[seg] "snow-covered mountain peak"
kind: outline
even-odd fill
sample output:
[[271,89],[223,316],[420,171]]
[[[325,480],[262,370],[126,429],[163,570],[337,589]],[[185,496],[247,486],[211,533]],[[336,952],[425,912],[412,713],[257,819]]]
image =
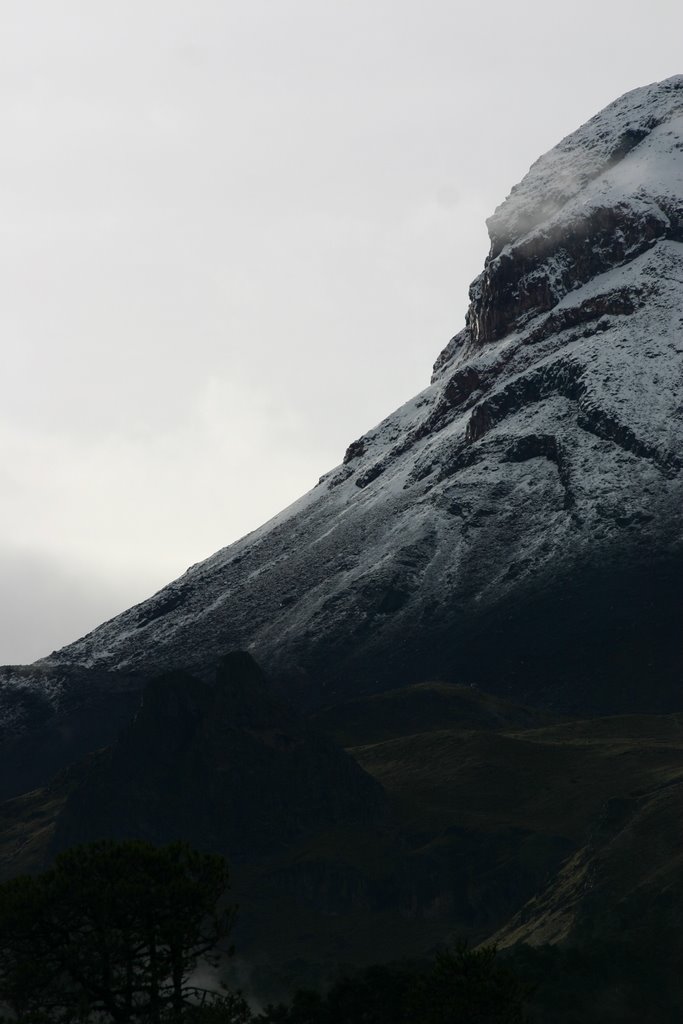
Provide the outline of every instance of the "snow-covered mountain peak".
[[[492,246],[491,256],[496,257],[506,245],[519,240],[539,225],[553,218],[570,201],[580,196],[587,203],[603,190],[603,185],[628,193],[646,184],[656,190],[660,184],[658,170],[654,166],[657,156],[663,157],[663,177],[671,166],[671,146],[667,140],[667,124],[683,116],[683,74],[633,90],[616,100],[535,162],[527,174],[487,221]],[[647,138],[650,155],[647,178],[638,169],[638,160],[629,159]],[[655,140],[649,139],[655,132]]]
[[683,239],[683,75],[627,93],[540,158],[487,222],[492,246],[482,274],[471,285],[466,329],[449,343],[435,364],[435,379],[459,359],[525,326],[531,318],[552,308],[566,295],[608,269],[633,258],[660,238]]
[[[94,672],[128,672],[131,679],[174,666],[201,671],[229,649],[248,649],[280,685],[309,707],[354,692],[439,677],[521,697],[582,708],[665,707],[681,703],[679,645],[683,551],[683,75],[624,96],[540,159],[488,222],[493,245],[483,272],[473,285],[467,324],[439,356],[431,385],[349,446],[342,462],[297,502],[248,536],[187,571],[181,578],[41,663],[41,680],[69,665]],[[0,681],[11,704],[14,676],[10,670]]]

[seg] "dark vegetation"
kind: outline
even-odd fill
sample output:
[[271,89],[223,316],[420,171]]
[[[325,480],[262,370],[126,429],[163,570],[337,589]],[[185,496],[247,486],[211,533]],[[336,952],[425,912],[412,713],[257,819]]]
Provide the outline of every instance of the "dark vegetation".
[[433,966],[394,965],[373,967],[335,983],[324,996],[312,991],[298,991],[289,1005],[269,1006],[255,1019],[240,992],[217,992],[192,980],[198,968],[216,967],[231,928],[235,907],[224,901],[229,878],[226,862],[218,856],[198,853],[182,842],[159,849],[146,842],[102,842],[76,847],[58,857],[53,869],[37,876],[21,876],[0,886],[0,1000],[10,1018],[26,1024],[70,1024],[77,1021],[221,1024],[243,1024],[254,1019],[269,1024],[409,1024],[439,1024],[459,1020],[489,1024],[516,1024],[523,1021],[523,1004],[532,989],[496,961],[495,947],[472,950],[465,945],[438,955]]
[[227,863],[218,855],[200,854],[181,842],[160,849],[144,842],[116,843],[105,841],[71,849],[58,857],[53,869],[36,876],[21,876],[0,886],[0,998],[15,1019],[33,1024],[84,1020],[161,1022],[182,1020],[186,1005],[206,995],[191,980],[200,962],[213,964],[218,946],[230,933],[235,908],[223,902],[228,884]]
[[534,988],[516,976],[510,968],[499,961],[494,946],[471,949],[463,942],[454,949],[440,952],[433,963],[419,965],[408,963],[375,965],[353,976],[340,978],[324,996],[314,991],[299,990],[288,1005],[270,1006],[259,1019],[270,1024],[522,1024],[526,1019],[524,1008]]
[[[683,1018],[679,967],[683,954],[683,819],[680,814],[680,787],[683,782],[683,715],[675,714],[572,719],[518,705],[465,686],[428,683],[344,702],[307,718],[284,706],[246,656],[224,660],[214,684],[178,673],[147,689],[141,710],[114,745],[64,769],[48,786],[0,804],[0,877],[10,880],[2,890],[5,936],[8,921],[23,922],[25,941],[40,934],[39,922],[70,920],[60,901],[80,892],[81,907],[107,889],[89,884],[83,850],[71,844],[109,835],[111,851],[124,839],[141,838],[162,846],[180,836],[204,850],[193,857],[230,857],[232,896],[244,907],[231,932],[240,957],[221,960],[219,973],[233,993],[189,997],[197,976],[183,976],[182,1013],[210,1021],[245,1021],[252,1011],[234,991],[243,988],[263,1006],[260,1019],[283,1024],[399,1024],[411,1006],[411,1024],[433,1020],[415,1002],[438,952],[471,968],[481,949],[498,946],[489,970],[510,972],[521,990],[534,986],[524,1012],[533,1024],[605,1021],[664,1024]],[[26,976],[5,974],[19,988],[5,996],[31,1023],[78,1021],[77,985],[68,982],[57,931],[42,946]],[[126,969],[143,979],[143,991],[98,995],[101,1020],[153,1020],[143,947]],[[137,891],[136,913],[150,909],[161,888],[139,882],[151,865],[142,858],[127,864],[128,889],[114,901],[119,908]],[[50,917],[34,911],[30,929],[18,909],[23,898],[54,907]],[[167,983],[158,996],[159,1021],[175,1013]],[[132,843],[138,858],[156,846]],[[109,874],[116,885],[115,857]]]
[[579,945],[534,947],[522,944],[506,952],[502,958],[513,972],[532,987],[533,995],[529,1005],[528,1024],[663,1024],[679,1024],[683,1017],[683,987],[680,968],[680,935],[663,926],[652,942],[638,942],[632,934],[613,941],[588,941]]
[[683,1009],[675,935],[662,933],[660,947],[638,948],[625,942],[594,942],[579,946],[520,946],[500,952],[491,944],[472,949],[463,941],[427,960],[384,963],[341,974],[326,990],[300,989],[284,1002],[254,1011],[241,993],[211,982],[208,969],[225,962],[235,909],[226,899],[228,868],[222,857],[197,853],[181,842],[160,849],[144,842],[102,842],[74,848],[60,856],[51,870],[36,876],[22,876],[0,885],[0,1005],[5,1019],[28,1024],[60,1024],[126,1022],[145,1024],[486,1024],[635,1024],[646,1020],[666,1024],[679,1023]]
[[274,1024],[518,1024],[679,1024],[683,1016],[683,987],[680,974],[680,939],[664,929],[658,943],[645,946],[630,940],[536,947],[522,944],[505,951],[490,945],[472,949],[463,943],[437,954],[435,962],[384,964],[346,975],[331,985],[324,994],[313,990],[299,990],[288,1003],[269,1007],[258,1020]]

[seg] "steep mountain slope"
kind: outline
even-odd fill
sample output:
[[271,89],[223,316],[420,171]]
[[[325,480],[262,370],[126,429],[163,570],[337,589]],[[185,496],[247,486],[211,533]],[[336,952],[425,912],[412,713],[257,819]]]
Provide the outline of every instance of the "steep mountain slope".
[[682,706],[679,636],[681,607],[683,464],[683,75],[626,94],[540,159],[490,219],[491,253],[473,286],[466,326],[440,353],[430,387],[349,446],[342,463],[300,500],[258,530],[187,571],[178,581],[42,662],[44,672],[71,664],[102,670],[147,672],[182,665],[199,671],[227,649],[248,649],[303,706],[321,706],[336,697],[432,678],[482,685],[484,689],[563,708],[584,710],[663,709]]
[[618,784],[577,852],[567,860],[555,877],[518,911],[493,938],[500,946],[509,946],[522,942],[534,945],[565,943],[582,945],[595,939],[617,941],[626,937],[662,950],[671,943],[679,961],[683,948],[681,933],[683,914],[681,787],[683,783],[680,759],[677,766],[672,755],[681,738],[669,737],[668,743],[661,738],[661,751],[670,763],[657,765],[647,785],[635,787],[625,794]]

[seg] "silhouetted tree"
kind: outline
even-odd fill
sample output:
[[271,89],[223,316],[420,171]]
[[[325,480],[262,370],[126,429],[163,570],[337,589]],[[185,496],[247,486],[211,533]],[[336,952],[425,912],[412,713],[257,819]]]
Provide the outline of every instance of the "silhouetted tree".
[[520,981],[512,971],[497,962],[495,946],[472,950],[462,943],[452,951],[439,954],[434,964],[427,967],[408,964],[395,964],[374,966],[335,983],[324,997],[313,992],[301,991],[295,995],[290,1004],[268,1007],[258,1020],[266,1024],[521,1024],[524,1020],[524,1005],[532,987]]
[[221,903],[228,884],[228,868],[222,857],[198,853],[182,842],[159,849],[147,843],[105,841],[74,848],[58,856],[54,869],[34,878],[19,878],[0,886],[0,999],[23,1021],[70,1021],[92,1017],[119,1022],[143,1020],[156,1024],[168,1019],[179,1022],[198,990],[190,981],[199,961],[214,962],[217,944],[229,934],[235,909]]
[[454,949],[438,954],[433,968],[419,980],[411,999],[411,1019],[422,1024],[519,1024],[523,1024],[525,1017],[525,1005],[534,987],[519,979],[512,970],[497,961],[497,950],[494,945],[471,950],[466,943],[460,943]]
[[183,1024],[250,1024],[255,1020],[247,1002],[240,993],[229,992],[218,995],[214,993],[204,1001],[199,1003],[187,1006],[183,1012]]

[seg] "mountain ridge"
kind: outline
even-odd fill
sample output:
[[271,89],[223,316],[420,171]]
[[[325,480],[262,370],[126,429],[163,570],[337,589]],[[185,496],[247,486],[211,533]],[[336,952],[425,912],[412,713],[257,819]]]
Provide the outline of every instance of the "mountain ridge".
[[[438,356],[432,384],[348,447],[343,460],[306,495],[251,534],[205,560],[149,598],[37,664],[35,686],[58,711],[48,682],[56,674],[78,670],[144,677],[180,667],[204,674],[226,649],[248,649],[293,701],[307,708],[430,678],[469,684],[519,700],[574,711],[665,710],[680,707],[682,679],[676,632],[680,608],[683,415],[679,382],[683,365],[683,75],[626,94],[538,160],[490,219],[491,250],[482,273],[473,284],[466,326]],[[10,707],[26,680],[10,668],[3,673],[4,708]]]

